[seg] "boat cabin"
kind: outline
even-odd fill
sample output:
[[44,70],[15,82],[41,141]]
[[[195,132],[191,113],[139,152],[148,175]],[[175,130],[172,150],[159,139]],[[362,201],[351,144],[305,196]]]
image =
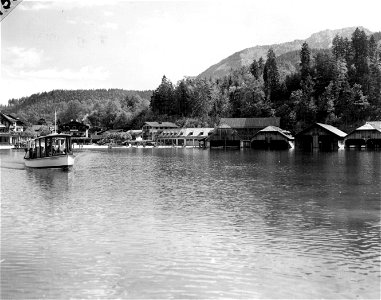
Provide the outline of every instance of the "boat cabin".
[[28,142],[26,153],[25,159],[33,159],[63,155],[72,154],[71,136],[64,134],[53,134],[37,138]]

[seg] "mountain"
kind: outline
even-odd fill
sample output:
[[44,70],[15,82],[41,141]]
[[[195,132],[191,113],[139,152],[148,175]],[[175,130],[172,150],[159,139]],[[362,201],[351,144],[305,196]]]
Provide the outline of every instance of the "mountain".
[[[299,52],[303,43],[306,41],[311,49],[327,49],[331,47],[333,38],[337,35],[344,37],[350,38],[357,27],[349,27],[347,28],[321,31],[313,34],[308,38],[304,40],[296,40],[289,42],[278,44],[258,46],[245,49],[235,53],[216,64],[210,67],[197,76],[199,78],[213,78],[213,79],[222,77],[228,74],[232,70],[240,69],[241,67],[250,65],[254,59],[258,60],[261,56],[266,61],[267,52],[271,47],[274,51],[276,56],[279,57],[288,53],[296,51],[298,59]],[[362,27],[358,27],[359,29],[364,30],[367,35],[368,35],[373,33],[367,29]],[[293,63],[291,66],[288,62],[287,68],[294,68]],[[291,57],[296,55],[290,54]],[[284,72],[288,72],[286,69]]]

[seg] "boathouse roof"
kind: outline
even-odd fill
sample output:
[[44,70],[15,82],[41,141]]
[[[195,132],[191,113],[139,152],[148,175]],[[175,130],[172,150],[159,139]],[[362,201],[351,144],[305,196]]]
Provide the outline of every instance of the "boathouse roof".
[[348,135],[347,134],[339,129],[331,125],[320,123],[316,123],[296,134],[296,137],[302,135],[303,135],[315,127],[320,127],[320,128],[329,132],[335,135],[340,138],[343,138]]
[[294,138],[289,131],[287,131],[275,126],[267,126],[267,127],[257,132],[254,136],[258,135],[265,132],[276,132],[282,135],[288,139],[289,140],[294,140]]
[[381,132],[381,121],[369,121],[371,122],[367,122],[362,126],[356,129],[355,131],[360,130],[376,130]]
[[220,123],[221,124],[226,124],[233,128],[239,129],[242,128],[264,128],[268,126],[279,126],[280,124],[280,118],[278,117],[271,117],[267,118],[221,118]]

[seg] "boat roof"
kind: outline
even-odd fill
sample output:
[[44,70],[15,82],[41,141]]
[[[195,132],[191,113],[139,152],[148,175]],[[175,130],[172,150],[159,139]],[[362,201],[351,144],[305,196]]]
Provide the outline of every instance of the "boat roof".
[[50,137],[71,137],[71,135],[69,134],[53,133],[52,134],[41,136],[40,136],[34,139],[40,139]]

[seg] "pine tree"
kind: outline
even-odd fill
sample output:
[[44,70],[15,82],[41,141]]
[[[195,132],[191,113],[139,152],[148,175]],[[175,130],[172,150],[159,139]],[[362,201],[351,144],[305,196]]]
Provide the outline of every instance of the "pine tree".
[[264,80],[265,94],[267,99],[272,102],[276,102],[274,101],[278,99],[275,99],[277,94],[279,90],[279,73],[276,61],[276,57],[274,52],[272,48],[271,47],[268,51],[267,58],[266,62],[264,66],[263,78]]
[[301,49],[300,54],[300,61],[301,59],[300,66],[301,80],[304,81],[308,78],[307,77],[311,74],[311,64],[310,66],[311,60],[311,56],[310,58],[311,52],[307,43],[305,42],[304,42]]
[[167,79],[165,75],[164,75],[161,83],[157,89],[153,93],[151,100],[151,108],[154,113],[167,115],[171,115],[175,113],[177,107],[174,103],[174,89],[171,81]]

